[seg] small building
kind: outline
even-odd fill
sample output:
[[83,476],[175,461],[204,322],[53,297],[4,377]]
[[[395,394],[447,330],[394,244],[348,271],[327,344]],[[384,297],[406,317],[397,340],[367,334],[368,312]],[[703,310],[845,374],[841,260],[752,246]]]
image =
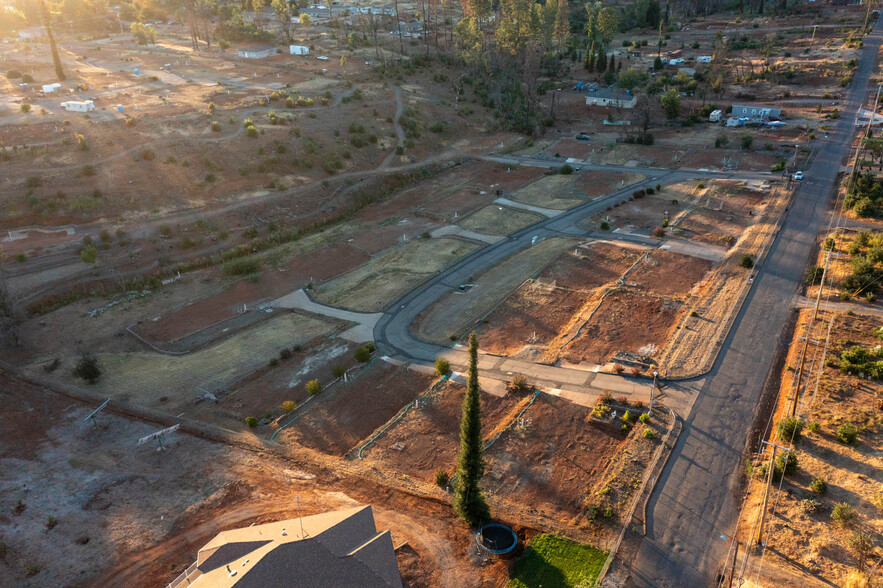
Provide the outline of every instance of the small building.
[[712,60],[712,56],[697,56],[696,61],[696,62],[701,63],[710,63]]
[[669,60],[682,58],[683,53],[681,49],[671,51],[667,53]]
[[86,112],[95,111],[94,103],[91,99],[86,101],[76,101],[62,102],[60,105],[64,110],[74,112]]
[[309,48],[306,46],[290,45],[290,54],[295,55],[309,55]]
[[45,93],[53,93],[61,89],[61,83],[51,83],[53,84],[42,85],[42,91]]
[[709,116],[709,121],[712,122],[720,122],[722,118],[723,114],[723,111],[719,109],[712,111]]
[[377,532],[371,506],[362,506],[344,510],[225,531],[216,536],[198,552],[196,561],[171,583],[168,588],[277,588],[296,586],[308,586],[312,588],[335,588],[349,586],[364,588],[403,588],[390,532]]
[[596,91],[591,91],[586,94],[586,105],[610,107],[633,108],[637,102],[637,96],[622,90],[601,89]]
[[265,58],[276,54],[276,47],[269,45],[255,45],[237,50],[238,56],[243,58],[256,59]]
[[739,105],[733,104],[731,113],[733,117],[746,119],[750,122],[764,122],[771,119],[781,119],[781,110],[777,108],[772,108],[754,105],[754,106]]

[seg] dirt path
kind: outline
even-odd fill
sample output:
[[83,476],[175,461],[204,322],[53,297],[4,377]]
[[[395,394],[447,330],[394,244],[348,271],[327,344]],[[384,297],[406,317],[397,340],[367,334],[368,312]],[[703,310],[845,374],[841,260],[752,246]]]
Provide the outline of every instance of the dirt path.
[[[397,147],[403,146],[405,139],[405,133],[399,122],[399,120],[403,113],[404,107],[402,96],[402,89],[398,86],[392,86],[394,91],[396,102],[396,110],[393,119],[394,128],[398,138]],[[387,169],[396,154],[395,148],[384,160],[378,167],[378,169]]]

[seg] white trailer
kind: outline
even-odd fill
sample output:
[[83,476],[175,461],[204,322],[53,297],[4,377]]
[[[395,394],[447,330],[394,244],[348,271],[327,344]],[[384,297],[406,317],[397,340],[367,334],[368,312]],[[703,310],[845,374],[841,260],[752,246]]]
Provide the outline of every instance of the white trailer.
[[94,103],[91,99],[86,101],[77,101],[63,102],[59,105],[64,109],[73,112],[86,112],[95,111]]
[[295,55],[309,55],[309,48],[306,46],[290,45],[290,54]]
[[723,114],[722,110],[718,109],[711,112],[709,116],[709,121],[712,122],[720,122],[722,118]]
[[59,83],[52,83],[54,84],[42,85],[42,91],[45,93],[53,93],[56,91],[61,89],[61,84]]

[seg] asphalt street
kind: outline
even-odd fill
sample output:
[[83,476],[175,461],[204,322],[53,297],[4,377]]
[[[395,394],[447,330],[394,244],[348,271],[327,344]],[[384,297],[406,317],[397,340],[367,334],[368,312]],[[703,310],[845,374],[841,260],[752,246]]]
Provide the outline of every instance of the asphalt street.
[[[696,587],[713,585],[729,547],[719,536],[734,531],[739,506],[735,497],[742,450],[804,270],[820,230],[824,229],[838,171],[855,134],[855,112],[868,102],[868,85],[880,44],[879,24],[867,38],[851,88],[839,107],[843,114],[818,152],[796,194],[794,204],[763,263],[711,370],[703,377],[667,388],[684,419],[684,428],[650,498],[647,511],[647,533],[633,562],[625,562],[632,572],[630,585],[654,587]],[[611,203],[627,200],[634,187],[630,187],[587,203],[558,216],[537,223],[497,243],[476,251],[401,298],[377,323],[373,335],[381,352],[401,360],[428,363],[448,349],[418,340],[409,329],[417,315],[448,292],[511,255],[530,246],[535,237],[544,238],[564,234],[581,235],[576,222],[606,209]],[[648,176],[640,185],[667,184],[694,177],[770,178],[769,174],[650,168],[621,168]],[[549,167],[553,162],[544,158],[486,157],[504,163]],[[619,171],[621,166],[590,166],[581,170]]]
[[880,43],[880,24],[866,39],[861,59],[835,131],[821,148],[796,195],[793,205],[763,265],[709,374],[691,383],[694,401],[682,433],[648,503],[647,534],[631,566],[633,586],[686,587],[714,585],[715,579],[724,562],[729,545],[719,537],[734,532],[739,506],[735,494],[742,449],[796,293],[820,231],[825,228],[838,170],[855,136],[854,113],[873,98],[868,88]]

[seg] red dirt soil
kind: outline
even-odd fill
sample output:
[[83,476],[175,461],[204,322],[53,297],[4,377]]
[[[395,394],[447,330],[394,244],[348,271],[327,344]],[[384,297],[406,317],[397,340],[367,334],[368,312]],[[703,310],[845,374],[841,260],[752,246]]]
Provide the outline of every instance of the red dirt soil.
[[627,290],[618,290],[609,294],[604,300],[589,323],[583,328],[581,335],[562,350],[561,357],[571,362],[577,363],[583,361],[599,364],[606,363],[613,354],[618,351],[638,352],[644,346],[655,345],[657,349],[661,349],[682,308],[682,304]]
[[626,277],[627,284],[635,284],[640,288],[656,294],[671,296],[680,296],[688,294],[693,287],[712,267],[712,262],[702,259],[663,250],[654,250]]
[[[539,343],[547,343],[554,339],[582,307],[594,289],[618,281],[619,276],[639,258],[638,251],[603,243],[596,243],[588,247],[579,249],[579,256],[570,250],[557,258],[538,278],[536,283],[523,285],[487,318],[487,322],[479,328],[483,348],[489,352],[506,355],[516,353],[526,345],[535,332]],[[554,281],[557,287],[554,291],[544,285]]]
[[322,281],[356,267],[369,259],[368,253],[347,245],[338,243],[295,259],[282,266],[280,272],[265,268],[257,282],[246,279],[239,280],[221,292],[205,299],[172,311],[154,320],[144,321],[134,329],[143,337],[152,341],[173,341],[233,316],[242,309],[242,305],[280,297],[302,287],[312,279]]
[[[438,390],[421,399],[419,408],[411,410],[362,453],[363,457],[390,471],[399,471],[426,482],[434,482],[435,472],[441,468],[452,474],[455,468],[458,448],[459,424],[465,387],[449,381]],[[526,401],[527,396],[511,394],[501,398],[481,392],[482,424],[485,440],[489,439],[497,428],[507,425]]]
[[485,453],[487,462],[484,486],[490,492],[518,503],[529,505],[543,514],[555,516],[565,522],[580,514],[582,504],[590,487],[588,482],[602,472],[617,449],[625,441],[622,434],[595,424],[589,420],[590,409],[576,405],[567,400],[541,393],[524,415],[524,427],[518,426],[505,432]]
[[432,381],[431,377],[412,371],[405,367],[396,367],[382,361],[375,361],[373,365],[356,380],[345,385],[340,383],[322,394],[331,396],[326,400],[317,398],[318,405],[301,417],[283,433],[285,439],[333,455],[342,456],[391,418],[410,401],[426,390]]

